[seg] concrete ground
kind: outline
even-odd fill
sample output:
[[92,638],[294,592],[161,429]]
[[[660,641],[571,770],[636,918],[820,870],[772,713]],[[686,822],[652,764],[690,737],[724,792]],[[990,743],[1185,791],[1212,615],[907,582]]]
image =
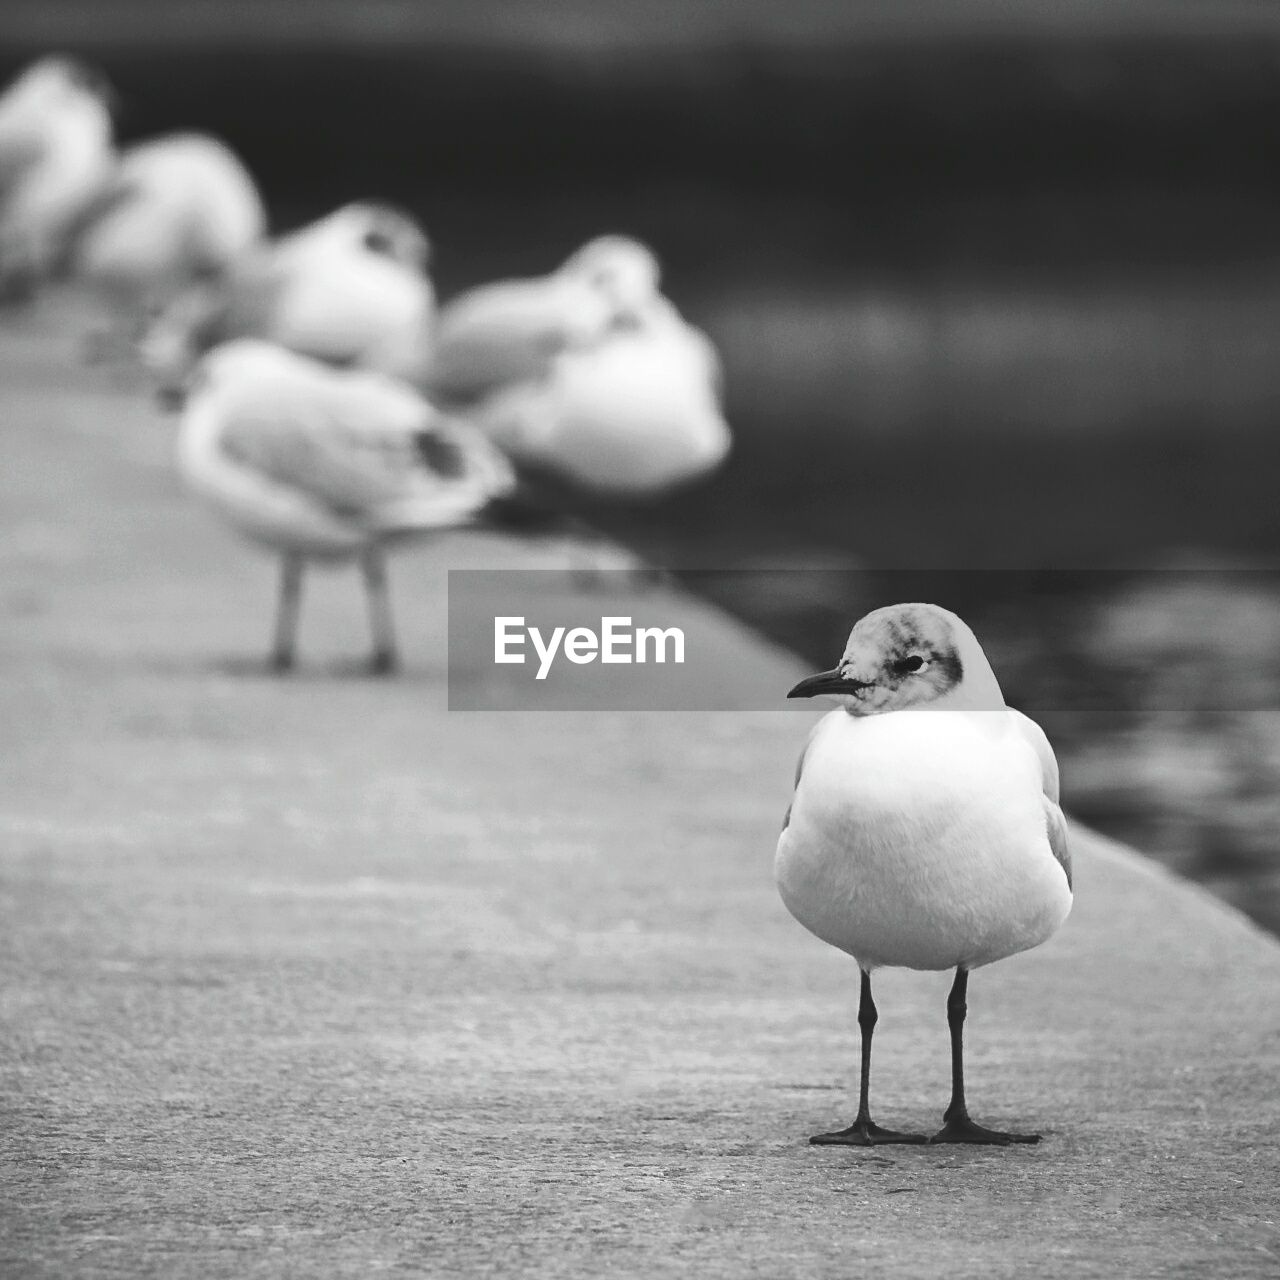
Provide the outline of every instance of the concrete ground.
[[[790,712],[446,712],[444,565],[539,563],[515,542],[464,536],[405,552],[393,569],[408,671],[388,683],[358,675],[364,618],[348,575],[319,580],[304,621],[304,670],[285,681],[260,672],[272,587],[270,570],[185,498],[169,468],[170,426],[117,377],[76,364],[74,335],[53,313],[0,331],[5,414],[0,482],[0,713],[8,730],[0,767],[0,1099],[0,1272],[7,1277],[471,1276],[1276,1276],[1280,1271],[1279,945],[1200,891],[1081,831],[1076,833],[1078,908],[1053,943],[976,975],[970,987],[970,1097],[979,1120],[1044,1132],[1038,1148],[812,1149],[806,1135],[850,1120],[856,1049],[854,966],[791,922],[771,886],[771,853],[808,717]],[[935,1128],[948,1095],[944,974],[882,976],[874,1096],[882,1123]],[[723,665],[784,691],[799,667],[723,621]]]

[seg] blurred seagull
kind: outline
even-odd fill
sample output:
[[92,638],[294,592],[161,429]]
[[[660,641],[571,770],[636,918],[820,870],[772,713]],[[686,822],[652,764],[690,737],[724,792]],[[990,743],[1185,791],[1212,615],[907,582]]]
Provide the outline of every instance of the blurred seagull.
[[878,966],[957,970],[948,1002],[953,1078],[951,1102],[933,1142],[1005,1143],[1038,1141],[1039,1136],[991,1131],[971,1121],[965,1103],[962,1040],[968,971],[1043,943],[1064,922],[1072,903],[1071,868],[1055,756],[1041,728],[1005,704],[997,680],[973,632],[959,617],[935,605],[914,603],[878,609],[856,623],[838,667],[799,682],[788,697],[836,696],[843,705],[819,720],[800,759],[794,798],[777,846],[776,875],[782,899],[795,918],[818,937],[856,958],[861,971],[862,1062],[859,1113],[850,1128],[813,1137],[813,1143],[859,1145],[929,1141],[924,1136],[884,1130],[870,1119],[868,1097],[872,1034],[877,1018],[869,976]]
[[143,342],[143,359],[171,386],[181,383],[195,358],[216,345],[240,337],[257,337],[336,366],[359,366],[411,379],[420,375],[427,359],[435,313],[435,293],[426,269],[430,249],[422,229],[406,213],[378,203],[361,202],[346,205],[318,221],[253,250],[237,264],[224,281],[186,292],[157,321]]
[[720,406],[718,359],[707,337],[684,321],[665,299],[657,298],[590,349],[568,349],[555,358],[547,374],[498,393],[476,407],[473,419],[518,465],[551,474],[593,493],[613,498],[640,498],[658,494],[707,474],[724,460],[732,440]]
[[148,315],[157,313],[186,287],[225,276],[265,235],[266,213],[253,178],[233,152],[216,138],[196,133],[178,133],[149,140],[124,151],[108,189],[85,218],[71,251],[71,271],[103,296],[117,320],[135,336]]
[[304,563],[359,558],[368,595],[374,643],[372,670],[381,675],[397,666],[383,553],[390,542],[472,522],[490,500],[507,494],[514,481],[509,463],[477,430],[441,415],[406,384],[374,371],[339,371],[259,340],[242,339],[219,347],[204,357],[196,371],[179,432],[178,463],[188,485],[245,535],[281,553],[283,568],[271,666],[280,671],[292,668]]
[[694,479],[717,467],[729,450],[731,437],[720,407],[720,370],[716,352],[705,335],[685,321],[659,290],[658,262],[646,247],[623,236],[605,236],[589,243],[544,281],[509,281],[465,294],[442,311],[431,384],[445,398],[470,404],[473,418],[520,467],[552,476],[606,497],[646,497]]
[[66,236],[74,223],[107,186],[114,168],[109,85],[99,73],[73,59],[56,56],[43,58],[23,71],[0,96],[0,284],[9,296],[26,292],[51,271],[62,252]]
[[470,404],[507,387],[546,375],[555,357],[567,349],[589,347],[599,342],[620,313],[645,303],[658,292],[659,270],[656,258],[646,246],[627,237],[612,235],[594,238],[546,277],[500,281],[464,292],[441,308],[429,379],[433,392],[451,402]]

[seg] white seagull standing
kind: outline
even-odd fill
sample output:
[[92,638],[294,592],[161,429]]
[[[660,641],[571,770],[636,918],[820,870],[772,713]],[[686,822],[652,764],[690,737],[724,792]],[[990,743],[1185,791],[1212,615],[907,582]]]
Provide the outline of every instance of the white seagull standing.
[[111,91],[102,75],[70,58],[55,56],[41,59],[22,72],[0,96],[0,281],[9,292],[30,288],[54,268],[73,224],[108,185],[115,165],[110,107]]
[[[969,971],[1043,943],[1063,923],[1072,905],[1071,869],[1056,760],[1044,732],[1026,716],[1006,706],[995,676],[973,632],[958,616],[933,604],[911,603],[879,608],[856,623],[838,667],[800,681],[788,697],[836,696],[843,705],[818,722],[801,757],[793,799],[777,847],[775,869],[782,900],[798,921],[820,938],[854,957],[861,971],[860,1024],[862,1044],[859,1112],[850,1128],[813,1137],[813,1143],[857,1145],[924,1141],[1004,1144],[1037,1141],[1039,1136],[998,1132],[970,1120],[964,1094],[962,1033]],[[952,1095],[942,1130],[931,1138],[882,1129],[870,1119],[868,1096],[872,1034],[877,1019],[870,974],[880,966],[957,971],[947,1006],[952,1048]]]
[[544,280],[504,282],[464,295],[443,310],[430,385],[446,398],[471,405],[471,417],[520,466],[608,497],[646,497],[698,478],[718,466],[730,449],[731,435],[721,409],[719,360],[707,336],[686,322],[659,290],[658,262],[646,247],[625,237],[609,236],[592,241]]
[[221,279],[264,235],[267,223],[263,203],[254,180],[238,157],[217,138],[197,133],[174,133],[140,143],[123,151],[112,182],[78,232],[71,256],[71,272],[103,296],[117,320],[132,331],[195,282]]
[[282,555],[282,577],[271,665],[280,672],[293,667],[303,568],[307,561],[360,560],[368,596],[374,643],[372,671],[386,674],[397,666],[385,569],[385,547],[404,538],[473,522],[492,499],[507,495],[514,483],[510,464],[476,429],[441,415],[411,387],[376,371],[339,371],[262,341],[244,339],[215,348],[198,365],[181,423],[178,444],[179,468],[189,485],[242,533]]
[[143,343],[143,360],[172,387],[180,384],[197,356],[219,343],[242,337],[258,337],[329,364],[360,366],[413,380],[427,362],[435,314],[435,291],[426,270],[430,247],[420,227],[407,214],[380,203],[361,202],[346,205],[320,220],[262,246],[243,257],[223,282],[184,293],[157,321]]

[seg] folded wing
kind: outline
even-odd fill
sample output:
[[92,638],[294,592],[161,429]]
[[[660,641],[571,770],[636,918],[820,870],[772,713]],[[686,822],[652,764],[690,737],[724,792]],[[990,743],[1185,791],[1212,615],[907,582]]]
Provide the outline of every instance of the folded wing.
[[573,280],[507,281],[472,290],[449,303],[440,313],[430,381],[432,388],[448,400],[465,404],[507,386],[544,377],[558,353],[601,337],[609,325],[609,312],[601,298]]
[[1066,875],[1068,886],[1072,887],[1072,868],[1066,820],[1059,804],[1060,792],[1060,775],[1056,757],[1044,732],[1039,725],[1021,712],[1011,708],[1010,712],[1019,730],[1038,757],[1041,767],[1047,834],[1051,851]]
[[230,460],[274,484],[302,494],[335,515],[383,533],[457,523],[512,487],[510,465],[469,425],[444,417],[405,387],[372,375],[325,372],[305,388],[294,381],[271,396],[269,388],[259,388],[253,398],[226,406],[220,445]]

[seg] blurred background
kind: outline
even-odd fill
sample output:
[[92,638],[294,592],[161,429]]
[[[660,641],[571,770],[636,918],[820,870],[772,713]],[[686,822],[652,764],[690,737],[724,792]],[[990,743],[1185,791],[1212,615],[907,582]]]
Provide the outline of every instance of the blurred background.
[[297,225],[355,197],[401,203],[428,227],[441,297],[493,277],[542,273],[599,231],[628,231],[653,245],[664,264],[666,292],[720,347],[736,449],[715,478],[644,507],[577,503],[584,516],[773,638],[828,666],[860,612],[895,598],[932,598],[963,613],[986,643],[1011,701],[1042,721],[1060,750],[1068,809],[1209,884],[1275,930],[1280,921],[1280,546],[1280,12],[1271,3],[993,0],[662,0],[637,6],[612,0],[208,0],[7,0],[0,8],[0,78],[48,50],[74,53],[103,68],[119,91],[122,141],[182,127],[221,135],[257,175],[277,229]]

